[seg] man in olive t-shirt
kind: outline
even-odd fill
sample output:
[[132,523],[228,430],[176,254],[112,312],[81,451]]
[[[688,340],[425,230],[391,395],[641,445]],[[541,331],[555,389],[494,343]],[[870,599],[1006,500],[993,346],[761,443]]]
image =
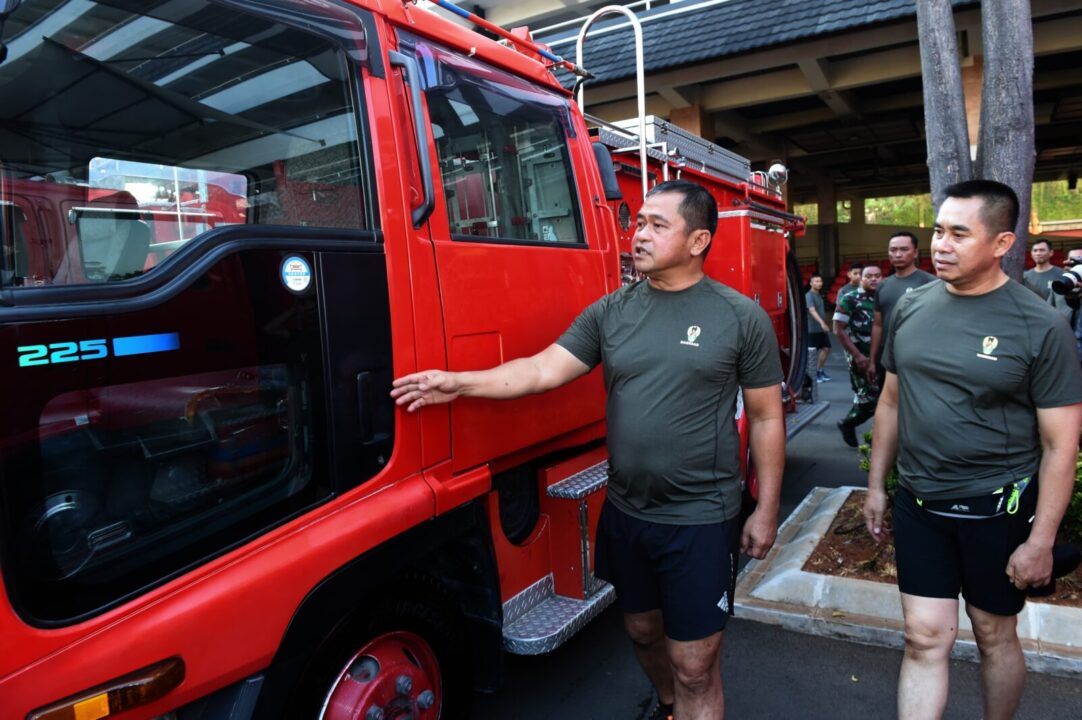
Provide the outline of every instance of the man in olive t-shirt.
[[608,499],[623,512],[647,521],[671,524],[698,524],[724,521],[737,517],[740,507],[740,457],[735,421],[737,389],[774,386],[781,381],[781,365],[768,315],[750,299],[706,276],[690,287],[679,291],[661,291],[643,280],[604,297],[587,308],[556,342],[591,369],[602,363],[608,397],[606,414],[610,457]]
[[[613,583],[635,651],[659,698],[653,717],[679,717],[723,718],[724,710],[720,668],[721,637],[732,602],[738,551],[764,558],[775,538],[785,451],[780,359],[769,317],[756,303],[705,276],[701,267],[717,225],[717,203],[707,190],[691,182],[680,180],[662,183],[649,192],[638,215],[632,251],[635,268],[647,278],[605,296],[584,310],[564,335],[540,353],[483,371],[453,373],[433,369],[395,379],[392,396],[410,411],[465,396],[499,399],[546,391],[570,382],[601,363],[608,392],[607,420],[610,461],[608,495],[599,520],[596,545],[597,575]],[[756,508],[740,528],[740,443],[735,420],[739,389],[748,423],[750,451],[760,484]]]
[[1082,376],[1067,326],[1054,310],[1005,275],[999,262],[1013,244],[1018,215],[1017,197],[1008,185],[979,179],[948,186],[936,220],[931,252],[940,281],[920,287],[899,300],[882,357],[887,373],[877,412],[864,513],[868,530],[877,541],[884,537],[885,478],[896,457],[900,481],[892,504],[897,573],[905,626],[905,651],[899,678],[898,717],[941,718],[947,702],[949,659],[958,628],[958,595],[961,591],[980,653],[985,720],[1011,719],[1020,700],[1026,667],[1016,628],[1016,616],[1025,603],[1025,588],[1045,586],[1052,577],[1052,545],[1072,492],[1082,414]]
[[876,372],[876,385],[882,387],[885,377],[885,370],[882,365],[882,353],[883,343],[889,331],[891,313],[899,299],[916,288],[936,280],[935,276],[918,268],[919,249],[917,237],[909,232],[897,232],[888,239],[888,255],[894,273],[880,281],[875,298],[875,314],[872,335],[870,360]]
[[1010,282],[977,297],[951,295],[943,283],[929,284],[912,292],[899,303],[883,358],[887,371],[897,374],[899,395],[898,434],[907,441],[899,446],[897,461],[901,485],[924,499],[972,497],[990,493],[1017,480],[1036,474],[1041,456],[1035,407],[1060,407],[1082,401],[1082,380],[1070,336],[1061,317],[1018,284]]
[[1052,250],[1049,242],[1040,238],[1032,243],[1031,256],[1035,263],[1034,267],[1027,270],[1023,273],[1023,284],[1031,290],[1039,295],[1042,299],[1047,300],[1050,293],[1051,283],[1062,275],[1063,270],[1051,264]]
[[832,379],[825,371],[825,363],[831,351],[831,343],[829,339],[831,328],[826,319],[825,303],[821,293],[824,285],[824,278],[817,273],[810,278],[809,287],[805,297],[808,314],[808,347],[817,349],[816,372],[815,376],[816,382],[824,382]]

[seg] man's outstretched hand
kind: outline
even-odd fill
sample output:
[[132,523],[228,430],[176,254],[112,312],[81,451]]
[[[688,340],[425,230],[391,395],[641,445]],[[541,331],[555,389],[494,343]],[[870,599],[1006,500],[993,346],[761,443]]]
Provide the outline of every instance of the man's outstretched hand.
[[391,395],[399,406],[405,405],[407,411],[412,412],[425,406],[450,402],[458,397],[462,393],[463,387],[458,374],[439,370],[427,370],[394,379]]

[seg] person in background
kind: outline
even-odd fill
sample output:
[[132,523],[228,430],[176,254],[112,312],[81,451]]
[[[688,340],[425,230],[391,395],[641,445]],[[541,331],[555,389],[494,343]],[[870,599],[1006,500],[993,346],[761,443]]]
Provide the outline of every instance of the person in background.
[[914,289],[935,280],[935,276],[918,268],[917,263],[919,257],[918,240],[914,234],[907,232],[900,232],[891,236],[888,241],[888,256],[894,272],[880,282],[875,294],[875,314],[871,337],[871,365],[876,369],[876,385],[881,388],[885,374],[881,361],[882,344],[889,327],[889,319],[894,306],[900,298]]
[[1051,264],[1052,250],[1049,242],[1040,238],[1031,244],[1031,255],[1036,265],[1023,273],[1023,284],[1035,292],[1043,299],[1047,300],[1050,293],[1051,282],[1059,278],[1063,271]]
[[[1082,312],[1080,308],[1082,297],[1082,280],[1075,279],[1079,284],[1070,292],[1065,295],[1053,291],[1049,293],[1048,300],[1049,304],[1063,315],[1067,321],[1076,339],[1076,343],[1080,360],[1082,363]],[[1076,245],[1069,250],[1065,263],[1065,273],[1069,271],[1082,277],[1082,245]]]
[[815,273],[810,279],[808,292],[806,294],[806,304],[808,312],[808,347],[818,350],[816,370],[816,382],[830,381],[832,379],[825,371],[824,367],[831,350],[831,343],[829,338],[831,329],[826,320],[825,304],[821,294],[824,283],[823,277]]
[[837,425],[846,444],[853,448],[859,446],[855,429],[874,415],[878,396],[874,368],[870,363],[871,333],[874,321],[874,297],[882,274],[878,265],[867,265],[862,270],[860,289],[843,296],[837,306],[833,318],[835,334],[845,350],[854,397],[852,405],[846,417],[838,421]]
[[848,283],[840,288],[835,298],[835,306],[839,303],[844,295],[858,290],[861,284],[861,277],[864,266],[862,262],[853,262],[850,266],[847,275]]

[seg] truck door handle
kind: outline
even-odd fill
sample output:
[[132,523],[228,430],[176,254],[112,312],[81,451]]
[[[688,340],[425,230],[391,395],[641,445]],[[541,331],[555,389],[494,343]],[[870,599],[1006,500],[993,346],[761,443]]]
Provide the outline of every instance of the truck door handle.
[[426,127],[423,117],[423,107],[420,84],[421,80],[418,64],[414,58],[398,51],[390,50],[388,54],[391,65],[403,68],[406,83],[410,91],[414,127],[423,193],[423,201],[420,206],[412,211],[412,220],[414,228],[419,228],[428,218],[435,206],[435,196],[432,178]]

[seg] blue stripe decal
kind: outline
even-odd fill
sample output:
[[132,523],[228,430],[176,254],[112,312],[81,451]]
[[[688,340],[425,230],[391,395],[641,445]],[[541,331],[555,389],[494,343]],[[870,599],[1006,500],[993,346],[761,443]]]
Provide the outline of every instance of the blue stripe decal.
[[178,332],[147,335],[113,338],[113,356],[126,356],[171,351],[179,349],[180,345]]

